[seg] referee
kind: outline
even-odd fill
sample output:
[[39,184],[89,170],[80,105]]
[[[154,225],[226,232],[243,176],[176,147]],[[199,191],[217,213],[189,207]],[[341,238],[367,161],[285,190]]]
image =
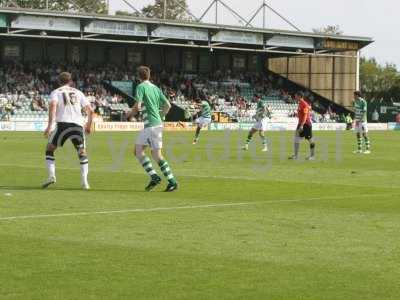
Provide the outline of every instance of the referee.
[[295,98],[298,103],[298,124],[297,129],[295,133],[294,146],[294,154],[289,159],[297,161],[300,147],[300,142],[303,138],[309,142],[310,148],[310,156],[305,159],[308,160],[315,160],[315,149],[316,145],[313,139],[312,125],[311,116],[311,110],[312,110],[311,106],[304,98],[304,93],[300,91],[295,94]]

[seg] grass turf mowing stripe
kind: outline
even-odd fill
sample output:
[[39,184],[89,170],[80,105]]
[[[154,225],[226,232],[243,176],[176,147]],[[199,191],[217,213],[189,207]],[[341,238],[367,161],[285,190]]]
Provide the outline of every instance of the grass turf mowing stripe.
[[[235,207],[256,205],[265,204],[299,202],[315,201],[328,200],[349,199],[356,198],[349,196],[339,196],[337,197],[324,197],[304,199],[285,199],[279,200],[259,201],[253,202],[231,203],[219,204],[197,205],[166,207],[147,208],[143,208],[120,210],[99,211],[87,212],[78,212],[55,214],[29,215],[22,216],[18,216],[0,217],[0,221],[8,221],[30,219],[55,218],[66,217],[73,217],[86,216],[101,215],[124,214],[146,212],[171,211],[176,210],[204,209],[213,208]],[[357,195],[357,198],[364,198],[384,196],[392,196],[392,194],[368,194],[366,195]]]
[[[207,179],[211,178],[215,179],[232,180],[242,180],[251,182],[262,181],[269,181],[285,183],[287,182],[296,183],[304,183],[307,181],[291,180],[287,180],[267,178],[267,179],[251,177],[239,176],[226,176],[220,175],[216,176],[208,175],[202,175],[198,174],[196,175],[190,174],[180,171],[175,173],[178,177],[199,178],[203,178]],[[117,173],[137,175],[145,176],[144,172],[139,172],[123,170],[116,172],[104,169],[98,168],[92,168],[89,170],[93,173]],[[28,168],[31,169],[46,169],[46,167],[42,166],[27,165],[5,164],[0,164],[0,167]],[[363,185],[346,183],[333,183],[331,184],[339,186],[360,187],[364,187]],[[57,170],[68,171],[79,171],[79,167],[57,167]],[[16,187],[8,186],[0,186],[0,188],[9,190],[14,191]],[[384,189],[398,190],[400,188],[395,186],[385,186]],[[322,182],[318,182],[316,183],[322,184]],[[399,171],[394,172],[398,173]],[[95,188],[92,190],[96,190]]]

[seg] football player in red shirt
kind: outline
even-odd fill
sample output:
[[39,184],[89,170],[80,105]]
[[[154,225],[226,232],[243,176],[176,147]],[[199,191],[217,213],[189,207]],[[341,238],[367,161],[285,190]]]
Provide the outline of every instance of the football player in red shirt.
[[294,155],[289,158],[297,161],[299,152],[301,139],[305,139],[309,142],[310,148],[310,155],[306,160],[315,160],[315,143],[313,139],[312,127],[311,114],[312,108],[310,104],[304,99],[304,93],[300,91],[296,93],[295,98],[299,105],[298,108],[298,120],[299,118],[297,129],[295,134],[294,149]]

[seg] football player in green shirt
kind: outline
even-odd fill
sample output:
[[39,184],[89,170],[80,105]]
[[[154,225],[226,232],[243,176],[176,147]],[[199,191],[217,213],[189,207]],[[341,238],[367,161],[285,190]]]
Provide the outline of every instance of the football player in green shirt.
[[[355,119],[354,117],[355,125],[355,130],[357,134],[357,141],[358,149],[353,153],[359,153],[370,154],[370,141],[368,135],[367,112],[367,104],[366,100],[362,98],[361,92],[357,91],[354,94],[354,104]],[[363,146],[363,140],[364,142],[364,149]]]
[[197,143],[199,139],[200,132],[203,127],[208,126],[211,122],[211,112],[212,114],[211,108],[208,102],[207,101],[198,99],[196,101],[200,111],[200,117],[195,120],[196,125],[197,123],[196,133],[193,142],[193,144],[197,144]]
[[249,133],[245,144],[242,149],[244,150],[248,150],[249,148],[249,144],[251,141],[254,134],[258,131],[263,145],[262,152],[267,152],[268,151],[267,140],[265,136],[265,131],[267,130],[268,120],[271,116],[271,113],[268,107],[267,102],[263,100],[259,97],[256,98],[257,104],[256,113],[254,117],[253,117],[256,121],[253,126]]
[[[144,124],[144,128],[140,133],[137,139],[135,149],[135,155],[138,160],[150,177],[151,181],[146,188],[146,191],[150,191],[160,184],[161,179],[153,168],[150,158],[145,153],[145,148],[150,147],[152,152],[152,156],[159,166],[163,174],[168,181],[168,185],[165,191],[172,192],[178,188],[178,184],[167,161],[163,158],[162,151],[163,145],[162,141],[163,125],[163,117],[167,114],[171,107],[169,102],[161,90],[150,81],[150,75],[151,71],[148,67],[142,66],[138,70],[138,76],[141,82],[136,89],[136,102],[132,110],[132,114],[135,115],[141,111]],[[162,110],[162,116],[160,112]]]

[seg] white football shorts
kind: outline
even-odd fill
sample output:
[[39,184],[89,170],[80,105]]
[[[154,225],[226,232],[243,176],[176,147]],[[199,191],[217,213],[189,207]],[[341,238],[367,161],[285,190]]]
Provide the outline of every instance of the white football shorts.
[[196,119],[195,122],[197,124],[201,126],[202,127],[203,127],[210,124],[211,122],[211,118],[208,118],[200,117]]
[[355,132],[358,133],[362,134],[364,133],[368,133],[368,126],[367,122],[356,122],[355,127]]
[[266,131],[267,129],[268,122],[268,118],[264,118],[260,120],[255,123],[254,122],[253,129],[261,131]]
[[145,128],[140,132],[138,137],[136,141],[136,145],[147,146],[154,150],[161,149],[162,149],[163,145],[162,139],[163,133],[163,127],[161,126],[157,126],[155,127],[151,127]]

